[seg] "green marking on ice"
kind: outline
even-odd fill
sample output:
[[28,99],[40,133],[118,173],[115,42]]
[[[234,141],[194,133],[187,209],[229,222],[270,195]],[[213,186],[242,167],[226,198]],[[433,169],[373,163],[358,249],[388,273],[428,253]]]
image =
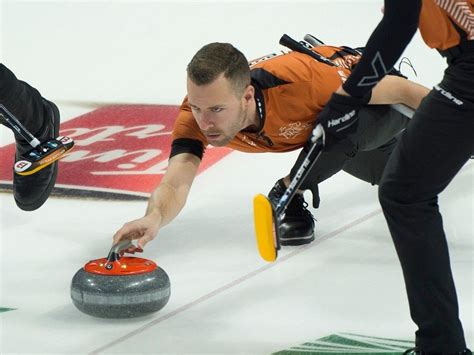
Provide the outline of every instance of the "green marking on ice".
[[324,337],[320,339],[302,344],[285,350],[274,353],[274,355],[323,355],[330,354],[334,355],[339,354],[378,355],[399,355],[409,348],[414,347],[414,342],[405,340],[390,339],[345,333],[340,333]]
[[11,311],[16,309],[13,308],[6,308],[0,307],[0,313]]

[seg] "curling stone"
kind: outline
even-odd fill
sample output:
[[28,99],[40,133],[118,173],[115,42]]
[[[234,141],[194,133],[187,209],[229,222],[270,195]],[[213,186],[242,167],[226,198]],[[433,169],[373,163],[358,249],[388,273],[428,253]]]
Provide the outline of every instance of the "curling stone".
[[74,305],[82,312],[92,316],[104,318],[130,318],[142,316],[158,311],[166,305],[170,296],[170,280],[165,271],[152,261],[142,258],[121,256],[125,250],[134,245],[129,241],[124,241],[112,247],[107,258],[98,259],[90,261],[74,275],[71,285],[71,297]]

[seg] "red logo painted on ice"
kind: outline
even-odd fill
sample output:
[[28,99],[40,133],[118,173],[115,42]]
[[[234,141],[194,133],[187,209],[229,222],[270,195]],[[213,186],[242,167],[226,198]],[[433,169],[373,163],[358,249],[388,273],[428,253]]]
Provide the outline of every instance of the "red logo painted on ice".
[[[61,135],[68,136],[75,140],[75,148],[60,161],[60,168],[56,185],[56,191],[63,195],[84,195],[108,197],[116,195],[148,196],[158,184],[166,170],[171,147],[172,138],[171,133],[179,108],[178,106],[151,105],[120,105],[101,108],[73,119],[61,125]],[[15,145],[0,148],[2,159],[0,170],[0,181],[7,182],[11,181]],[[209,147],[201,164],[199,173],[228,154],[231,150],[227,148],[215,148]]]

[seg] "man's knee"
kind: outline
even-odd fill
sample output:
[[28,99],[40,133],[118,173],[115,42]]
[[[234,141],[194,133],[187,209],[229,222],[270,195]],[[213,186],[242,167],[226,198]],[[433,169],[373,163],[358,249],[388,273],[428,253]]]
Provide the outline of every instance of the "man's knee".
[[379,185],[378,194],[379,201],[384,211],[395,210],[405,213],[429,206],[437,201],[437,194],[428,190],[421,184],[412,181],[410,182],[405,181],[401,178],[393,178],[387,179],[384,175]]
[[382,178],[379,185],[378,192],[378,198],[383,210],[388,210],[396,207],[401,205],[400,197],[404,195],[399,185],[396,181],[390,181],[386,179]]

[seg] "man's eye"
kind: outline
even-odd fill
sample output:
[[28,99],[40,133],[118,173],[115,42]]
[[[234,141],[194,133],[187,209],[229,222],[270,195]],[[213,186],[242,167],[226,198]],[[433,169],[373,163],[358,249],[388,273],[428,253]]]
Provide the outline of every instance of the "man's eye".
[[197,112],[201,111],[200,110],[199,108],[195,107],[191,107],[191,110]]
[[221,112],[223,109],[224,108],[212,108],[211,111],[215,113]]

